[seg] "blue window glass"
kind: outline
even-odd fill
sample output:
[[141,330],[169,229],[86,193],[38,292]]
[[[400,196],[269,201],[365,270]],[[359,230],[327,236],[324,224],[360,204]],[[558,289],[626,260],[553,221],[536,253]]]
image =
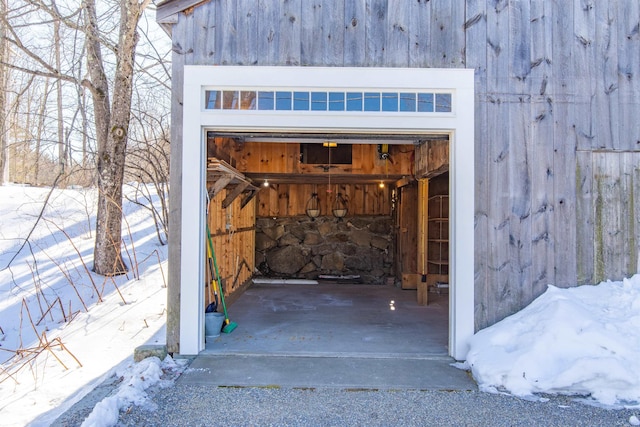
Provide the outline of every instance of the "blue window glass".
[[417,104],[418,112],[434,112],[434,102],[432,93],[418,93],[418,99]]
[[345,107],[345,94],[342,92],[329,92],[329,111],[344,111]]
[[292,108],[292,96],[291,92],[276,92],[276,110],[291,110]]
[[394,112],[398,112],[398,93],[382,93],[382,111]]
[[400,111],[405,112],[416,112],[416,93],[400,93]]
[[311,92],[311,110],[316,111],[327,111],[327,92]]
[[220,109],[220,91],[205,91],[205,109]]
[[347,111],[362,111],[363,101],[363,94],[360,92],[348,92],[347,95],[346,107]]
[[294,110],[300,110],[304,111],[309,110],[310,102],[309,92],[294,92],[293,107]]
[[435,112],[452,112],[451,100],[451,94],[445,93],[439,93],[435,95]]
[[374,93],[368,92],[364,94],[364,111],[380,111],[381,102],[380,99],[380,93]]
[[273,110],[274,108],[274,92],[264,92],[260,91],[262,92],[258,92],[258,109],[261,110]]

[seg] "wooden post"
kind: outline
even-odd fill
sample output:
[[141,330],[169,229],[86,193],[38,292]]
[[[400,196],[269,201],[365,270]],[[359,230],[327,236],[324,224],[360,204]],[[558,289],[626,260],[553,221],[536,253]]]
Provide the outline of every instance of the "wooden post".
[[427,249],[428,235],[428,220],[429,214],[428,209],[429,179],[420,179],[418,182],[418,237],[417,260],[418,271],[422,276],[417,285],[417,294],[418,304],[423,305],[428,304],[428,290],[426,281],[428,253]]

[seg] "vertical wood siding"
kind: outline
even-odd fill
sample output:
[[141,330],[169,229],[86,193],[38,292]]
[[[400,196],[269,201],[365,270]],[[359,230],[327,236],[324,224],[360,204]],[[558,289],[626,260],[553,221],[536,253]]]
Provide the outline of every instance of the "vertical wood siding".
[[[548,283],[564,286],[592,283],[604,278],[618,279],[638,271],[640,180],[638,169],[640,150],[640,10],[638,1],[592,0],[547,1],[469,0],[432,1],[422,0],[259,0],[219,0],[206,2],[187,15],[181,14],[173,30],[174,66],[174,163],[179,159],[181,79],[178,64],[355,66],[464,67],[476,69],[476,175],[475,274],[476,328],[483,328],[518,310],[544,291]],[[172,212],[173,239],[179,229],[179,209]]]

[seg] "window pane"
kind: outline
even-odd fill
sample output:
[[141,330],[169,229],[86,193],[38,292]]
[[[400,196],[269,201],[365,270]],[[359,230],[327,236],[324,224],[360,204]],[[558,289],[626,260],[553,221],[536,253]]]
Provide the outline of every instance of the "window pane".
[[220,109],[220,98],[221,96],[220,91],[205,91],[205,109]]
[[311,92],[311,109],[315,111],[327,111],[327,92]]
[[400,93],[400,111],[407,112],[416,112],[416,93]]
[[245,110],[255,110],[256,108],[256,92],[254,91],[242,91],[241,94],[241,102],[240,109]]
[[434,107],[433,94],[431,93],[419,93],[418,95],[417,106],[418,112],[434,112]]
[[291,92],[276,92],[276,110],[291,110],[292,108],[292,96]]
[[239,92],[237,91],[223,91],[223,109],[238,109],[239,105]]
[[258,92],[258,109],[261,110],[273,110],[274,108],[274,92]]
[[438,112],[450,112],[452,111],[451,102],[451,94],[447,94],[441,93],[440,94],[436,94],[435,98],[436,100],[436,104],[435,111]]
[[308,92],[294,92],[294,97],[293,104],[294,110],[309,110],[310,101],[309,94]]
[[380,93],[365,93],[364,96],[365,97],[364,102],[364,111],[380,111],[380,104],[381,106],[380,97]]
[[382,93],[382,111],[389,111],[398,112],[398,93]]
[[363,96],[361,92],[348,92],[347,95],[346,107],[347,111],[362,111],[362,106]]
[[345,94],[341,92],[329,92],[329,111],[344,111],[345,107]]

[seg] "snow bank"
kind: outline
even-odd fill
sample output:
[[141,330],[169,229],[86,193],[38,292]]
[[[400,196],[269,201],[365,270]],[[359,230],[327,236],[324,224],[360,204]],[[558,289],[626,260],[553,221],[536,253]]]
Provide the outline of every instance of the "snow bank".
[[504,391],[523,397],[539,393],[571,395],[587,395],[603,405],[638,405],[640,401],[640,309],[640,274],[619,282],[603,282],[596,286],[583,286],[566,289],[560,289],[550,285],[547,291],[524,309],[488,328],[480,331],[472,338],[465,365],[470,369],[481,390],[493,392]]
[[[111,427],[117,424],[120,410],[133,404],[145,407],[150,410],[156,410],[155,405],[149,398],[146,391],[149,387],[156,385],[167,387],[173,384],[173,379],[183,371],[186,366],[187,360],[175,361],[168,355],[162,363],[158,357],[151,357],[128,366],[116,375],[121,376],[121,383],[116,393],[100,401],[83,423],[82,427]],[[167,373],[171,379],[163,379]]]

